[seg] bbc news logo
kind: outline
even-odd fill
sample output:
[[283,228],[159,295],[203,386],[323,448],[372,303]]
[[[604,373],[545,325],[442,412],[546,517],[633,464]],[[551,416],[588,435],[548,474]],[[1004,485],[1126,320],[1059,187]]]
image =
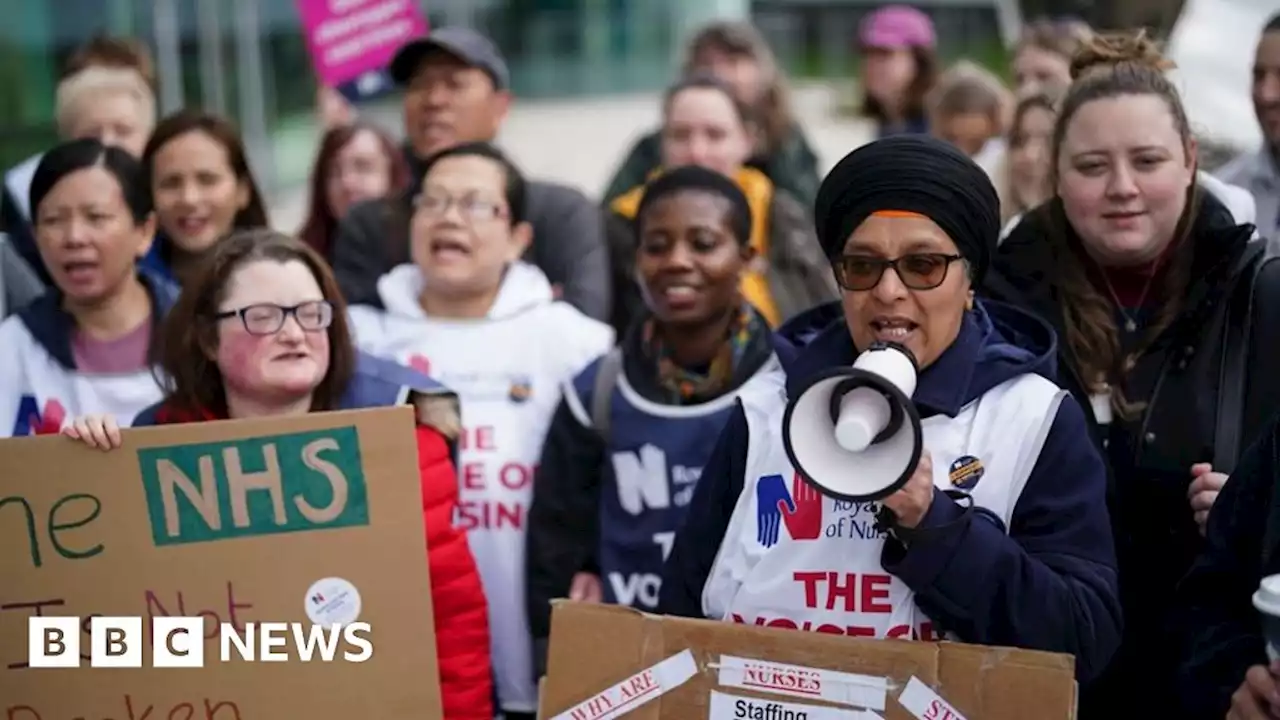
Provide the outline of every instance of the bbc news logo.
[[[225,663],[237,658],[246,662],[285,662],[296,658],[302,662],[367,662],[373,655],[370,624],[361,622],[323,627],[314,623],[246,623],[242,632],[230,623],[221,623],[218,628],[219,661]],[[151,668],[197,668],[205,666],[205,617],[167,617],[151,617]],[[89,657],[91,667],[142,668],[146,636],[143,617],[91,617]],[[67,668],[81,666],[81,619],[76,617],[29,617],[28,630],[28,662],[31,668]]]

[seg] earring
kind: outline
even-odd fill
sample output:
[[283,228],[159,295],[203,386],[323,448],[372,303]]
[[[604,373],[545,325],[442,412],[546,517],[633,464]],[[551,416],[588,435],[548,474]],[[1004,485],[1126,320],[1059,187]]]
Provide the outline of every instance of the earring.
[[966,310],[971,312],[974,308],[974,295],[971,293],[966,300]]

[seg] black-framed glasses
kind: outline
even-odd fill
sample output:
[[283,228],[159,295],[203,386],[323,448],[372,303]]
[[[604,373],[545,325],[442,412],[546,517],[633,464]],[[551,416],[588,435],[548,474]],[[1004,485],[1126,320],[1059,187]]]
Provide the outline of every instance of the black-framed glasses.
[[486,221],[505,216],[506,208],[502,204],[469,194],[457,197],[436,191],[425,191],[414,197],[413,204],[416,209],[430,216],[442,216],[452,207],[456,205],[461,216],[472,221]]
[[267,303],[249,305],[238,309],[217,313],[214,317],[217,321],[238,317],[241,321],[246,331],[252,335],[265,336],[273,335],[282,329],[287,318],[293,316],[304,331],[318,331],[327,329],[333,321],[333,307],[330,302],[322,300],[305,302],[292,306],[283,306]]
[[929,290],[937,287],[945,281],[949,267],[953,262],[964,259],[961,255],[937,253],[912,253],[891,260],[867,255],[843,255],[836,259],[834,266],[836,281],[845,289],[851,291],[866,291],[875,288],[881,280],[885,271],[890,268],[894,269],[905,287],[914,290]]

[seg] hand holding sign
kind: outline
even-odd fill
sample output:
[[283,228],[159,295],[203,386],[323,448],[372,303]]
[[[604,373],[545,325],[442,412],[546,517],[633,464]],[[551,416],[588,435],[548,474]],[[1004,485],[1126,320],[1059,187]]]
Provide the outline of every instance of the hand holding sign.
[[603,599],[602,585],[599,576],[586,572],[579,572],[573,577],[569,594],[569,598],[574,601],[600,603]]
[[90,447],[106,451],[120,447],[122,440],[119,426],[113,415],[86,415],[75,419],[62,430],[63,435],[82,442]]

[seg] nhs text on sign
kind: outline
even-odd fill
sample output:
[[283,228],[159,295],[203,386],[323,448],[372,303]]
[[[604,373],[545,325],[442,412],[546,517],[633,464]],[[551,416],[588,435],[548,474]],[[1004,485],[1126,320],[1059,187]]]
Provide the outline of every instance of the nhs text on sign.
[[[367,662],[374,654],[369,623],[324,626],[308,623],[263,622],[246,624],[242,633],[229,623],[220,624],[218,630],[218,662],[268,662]],[[150,645],[150,668],[196,668],[206,666],[205,617],[192,617],[155,617],[150,619],[150,643],[142,617],[91,617],[89,658],[91,667],[144,668],[144,648]],[[32,616],[28,623],[28,663],[31,668],[67,668],[81,666],[81,617]]]

